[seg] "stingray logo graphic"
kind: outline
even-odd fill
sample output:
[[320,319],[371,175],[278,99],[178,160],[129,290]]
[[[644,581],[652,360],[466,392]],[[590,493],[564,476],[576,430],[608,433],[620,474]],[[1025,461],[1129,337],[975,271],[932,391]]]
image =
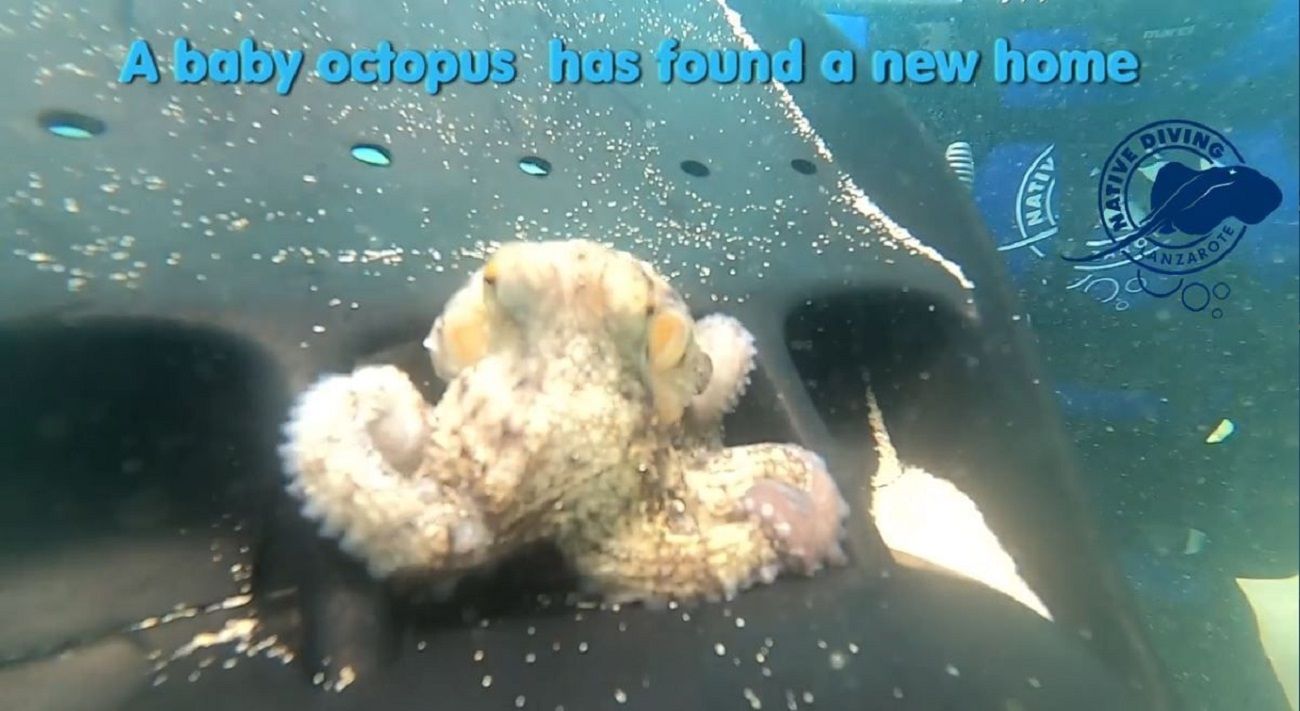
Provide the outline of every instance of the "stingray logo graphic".
[[[1185,120],[1167,120],[1149,124],[1128,135],[1110,155],[1100,171],[1098,207],[1106,239],[1089,241],[1090,254],[1064,257],[1079,268],[1105,269],[1129,264],[1136,267],[1135,279],[1141,291],[1161,299],[1177,295],[1187,310],[1202,311],[1215,299],[1226,298],[1231,289],[1223,282],[1208,286],[1195,277],[1224,260],[1247,234],[1249,226],[1258,224],[1281,205],[1282,193],[1275,182],[1245,164],[1244,158],[1223,135],[1199,123]],[[1217,306],[1211,313],[1216,317],[1223,315]]]

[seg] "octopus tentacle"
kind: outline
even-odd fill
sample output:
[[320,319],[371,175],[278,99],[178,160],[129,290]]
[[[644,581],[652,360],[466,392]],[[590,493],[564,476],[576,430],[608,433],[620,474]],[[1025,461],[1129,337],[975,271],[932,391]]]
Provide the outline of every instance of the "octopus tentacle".
[[286,440],[279,450],[289,479],[287,490],[304,501],[303,514],[320,522],[323,534],[340,537],[342,548],[366,561],[371,573],[379,578],[406,569],[456,569],[480,563],[486,558],[493,539],[479,509],[469,496],[418,473],[431,427],[431,411],[406,374],[393,366],[366,366],[348,374],[323,377],[299,397],[284,428]]
[[[775,479],[763,479],[755,482],[741,498],[745,509],[757,517],[764,531],[780,554],[788,569],[811,575],[826,565],[844,565],[848,560],[840,543],[845,535],[844,523],[850,510],[820,457],[806,450],[799,450],[795,453],[807,462],[806,482],[803,487]],[[786,444],[785,449],[798,450]]]
[[709,428],[715,426],[727,412],[733,410],[748,386],[750,374],[755,365],[756,351],[752,334],[736,319],[722,314],[714,314],[698,320],[695,327],[695,338],[698,345],[708,356],[712,364],[712,374],[705,389],[694,397],[690,406],[691,419],[698,428]]
[[698,524],[688,520],[674,521],[650,512],[638,512],[629,516],[613,534],[596,544],[565,550],[588,591],[597,592],[608,602],[639,602],[659,606],[670,600],[683,601],[728,599],[758,581],[775,579],[779,571],[779,561],[754,522],[742,519]]
[[780,560],[782,570],[812,574],[827,564],[838,565],[847,562],[841,544],[849,509],[821,456],[796,445],[767,443],[727,448],[713,454],[686,480],[698,500],[717,510],[732,511],[738,506],[762,533]]
[[588,548],[567,551],[591,586],[610,599],[650,601],[729,598],[758,582],[770,583],[784,572],[812,574],[826,565],[841,565],[847,561],[841,545],[848,508],[820,457],[795,445],[762,444],[718,450],[698,459],[685,475],[683,497],[664,501],[621,522],[606,539]]

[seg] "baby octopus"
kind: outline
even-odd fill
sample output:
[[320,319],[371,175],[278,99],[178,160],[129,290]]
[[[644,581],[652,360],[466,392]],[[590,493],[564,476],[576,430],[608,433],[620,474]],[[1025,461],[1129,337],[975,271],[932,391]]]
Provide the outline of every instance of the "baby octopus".
[[582,240],[504,244],[450,300],[424,342],[446,391],[430,407],[404,371],[385,365],[359,367],[350,374],[325,376],[299,396],[290,415],[281,449],[291,492],[303,502],[303,512],[380,578],[412,572],[450,580],[492,563],[530,543],[551,541],[588,586],[611,602],[729,598],[757,581],[770,582],[786,570],[811,575],[827,564],[843,564],[842,540],[848,507],[819,455],[789,443],[724,447],[721,421],[746,389],[756,354],[752,337],[737,320],[718,314],[694,321],[681,297],[650,265],[627,253]]

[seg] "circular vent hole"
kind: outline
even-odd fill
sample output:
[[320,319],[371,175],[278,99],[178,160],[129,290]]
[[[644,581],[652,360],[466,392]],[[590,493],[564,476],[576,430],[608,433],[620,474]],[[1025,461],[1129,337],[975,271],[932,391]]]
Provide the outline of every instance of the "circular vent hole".
[[790,163],[791,168],[800,174],[809,175],[816,173],[817,169],[814,163],[805,159],[793,159]]
[[539,177],[543,177],[549,175],[552,169],[551,163],[543,158],[535,156],[528,156],[519,160],[518,164],[521,171],[528,175]]
[[693,160],[685,160],[680,165],[681,169],[689,175],[697,177],[704,177],[709,175],[710,171],[708,167],[701,162]]
[[81,113],[59,110],[43,111],[38,117],[38,122],[43,129],[58,137],[74,139],[87,139],[102,134],[106,129],[105,123],[101,120]]
[[387,167],[392,165],[392,154],[387,148],[374,144],[356,144],[350,150],[351,156],[356,160],[364,164],[377,167]]

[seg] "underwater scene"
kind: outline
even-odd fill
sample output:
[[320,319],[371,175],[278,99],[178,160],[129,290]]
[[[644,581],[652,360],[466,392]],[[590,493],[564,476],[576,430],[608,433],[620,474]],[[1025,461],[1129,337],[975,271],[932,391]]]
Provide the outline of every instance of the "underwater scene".
[[1300,711],[1300,11],[1295,0],[1096,0],[271,0],[267,2],[0,0],[0,647],[0,708],[6,711],[535,710]]

